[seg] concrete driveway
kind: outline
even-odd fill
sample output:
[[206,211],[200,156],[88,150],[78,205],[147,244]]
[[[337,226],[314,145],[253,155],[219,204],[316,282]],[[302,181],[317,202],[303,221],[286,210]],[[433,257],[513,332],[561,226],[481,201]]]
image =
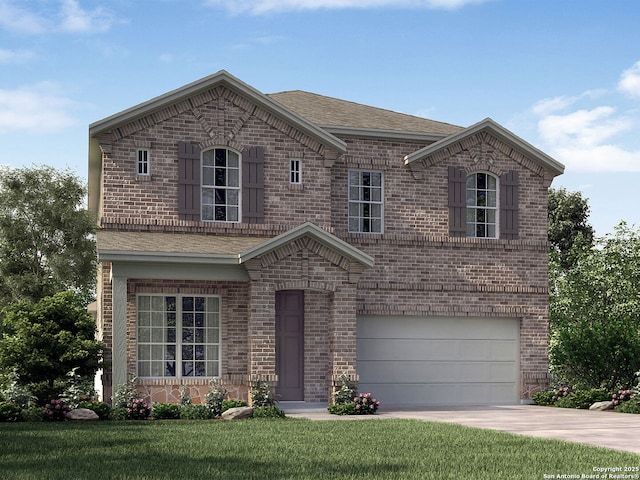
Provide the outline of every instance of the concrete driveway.
[[281,405],[287,416],[320,420],[347,420],[398,418],[451,423],[468,426],[502,431],[539,438],[550,438],[633,452],[640,454],[640,415],[618,413],[611,411],[604,412],[524,405],[489,406],[439,407],[411,408],[403,407],[395,408],[391,407],[381,408],[375,416],[337,416],[328,414],[325,406],[307,408]]

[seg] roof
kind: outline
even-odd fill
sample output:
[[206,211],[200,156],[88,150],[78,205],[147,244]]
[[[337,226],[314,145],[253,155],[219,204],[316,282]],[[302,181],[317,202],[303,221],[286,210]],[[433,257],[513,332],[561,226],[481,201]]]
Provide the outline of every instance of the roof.
[[380,132],[401,132],[407,136],[411,135],[419,137],[429,136],[431,141],[459,132],[462,127],[383,109],[348,101],[299,90],[268,94],[267,96],[315,124],[334,133],[348,134],[350,130],[355,134],[362,134]]
[[474,135],[482,131],[486,131],[514,149],[529,158],[542,167],[551,172],[554,176],[564,173],[564,165],[530,144],[502,126],[490,118],[485,119],[467,128],[463,129],[452,135],[442,139],[410,154],[405,157],[405,164],[410,164],[416,162],[445,149],[463,139]]
[[239,265],[253,258],[263,255],[305,236],[313,239],[341,255],[370,267],[374,262],[373,258],[351,245],[310,222],[306,222],[275,237],[228,236],[176,233],[115,231],[103,230],[97,231],[97,250],[100,261],[155,261],[165,263],[186,263]]

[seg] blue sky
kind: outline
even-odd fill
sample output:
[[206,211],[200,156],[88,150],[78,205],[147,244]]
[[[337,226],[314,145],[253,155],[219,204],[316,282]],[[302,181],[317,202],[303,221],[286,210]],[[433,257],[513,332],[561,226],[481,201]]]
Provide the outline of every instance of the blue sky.
[[222,69],[265,93],[299,89],[468,127],[489,116],[566,165],[566,173],[552,185],[583,192],[591,207],[590,221],[600,236],[611,232],[621,220],[640,226],[640,28],[640,2],[629,0],[293,0],[0,0],[0,165],[18,167],[44,164],[71,171],[86,179],[88,124]]

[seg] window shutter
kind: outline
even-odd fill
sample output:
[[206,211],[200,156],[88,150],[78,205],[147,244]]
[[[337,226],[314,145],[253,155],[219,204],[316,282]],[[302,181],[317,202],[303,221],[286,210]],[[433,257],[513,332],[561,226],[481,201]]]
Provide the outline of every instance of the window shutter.
[[200,158],[201,148],[196,144],[182,141],[178,143],[178,169],[179,173],[178,182],[178,213],[181,220],[199,221],[201,218],[201,175]]
[[448,188],[449,224],[449,235],[453,237],[466,237],[466,173],[459,168],[450,166],[448,172]]
[[264,147],[250,147],[242,152],[242,223],[264,223]]
[[518,210],[519,194],[519,178],[518,171],[510,171],[500,176],[500,237],[504,239],[517,239],[519,236],[519,214]]

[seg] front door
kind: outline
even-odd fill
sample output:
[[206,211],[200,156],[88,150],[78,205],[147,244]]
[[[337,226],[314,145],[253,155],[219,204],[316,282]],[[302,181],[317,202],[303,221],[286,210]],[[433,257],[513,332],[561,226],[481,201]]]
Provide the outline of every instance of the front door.
[[279,401],[304,401],[304,290],[286,290],[276,292],[276,373],[278,377],[278,385],[277,392]]

